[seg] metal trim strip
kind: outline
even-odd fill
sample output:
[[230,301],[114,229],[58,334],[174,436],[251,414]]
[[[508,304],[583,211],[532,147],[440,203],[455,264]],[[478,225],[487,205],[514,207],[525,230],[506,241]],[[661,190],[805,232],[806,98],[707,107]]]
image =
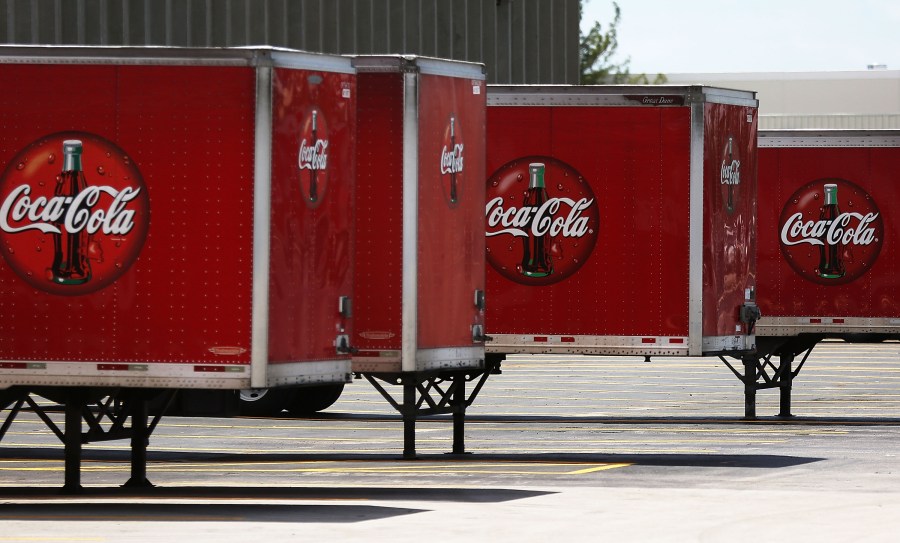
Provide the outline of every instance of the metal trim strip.
[[191,48],[147,46],[141,47],[89,46],[44,46],[0,45],[0,63],[15,64],[21,63],[28,64],[74,64],[175,65],[251,66],[257,63],[261,55],[267,55],[274,49],[270,48]]
[[355,74],[356,70],[352,65],[352,61],[350,58],[334,55],[329,55],[295,51],[284,51],[276,50],[271,53],[273,63],[275,67],[279,67],[347,74]]
[[464,347],[447,347],[424,349],[419,349],[416,358],[421,363],[428,364],[436,362],[459,359],[472,360],[484,360],[485,348],[482,346],[466,346]]
[[703,353],[716,353],[729,351],[744,352],[754,350],[756,342],[755,335],[736,335],[732,336],[707,336],[702,338]]
[[444,59],[439,59],[428,57],[416,57],[416,63],[419,68],[419,72],[423,74],[444,76],[462,78],[477,80],[486,80],[485,68],[484,64]]
[[760,102],[756,98],[756,92],[716,87],[705,87],[701,87],[705,103],[741,106],[758,108]]
[[418,275],[418,117],[419,110],[418,95],[418,73],[403,73],[403,147],[402,214],[402,253],[401,350],[401,361],[402,371],[415,371],[416,367],[417,334]]
[[765,316],[756,323],[756,336],[775,337],[793,336],[805,333],[817,333],[828,334],[832,333],[855,334],[900,334],[900,317],[878,317],[802,316],[780,317]]
[[478,80],[486,80],[485,66],[479,63],[410,55],[359,55],[352,58],[352,65],[358,72],[417,72],[422,74],[464,78]]
[[270,256],[272,116],[273,68],[266,66],[259,66],[256,70],[256,96],[254,160],[254,179],[252,280],[251,341],[251,387],[258,388],[265,387],[267,382],[269,311],[269,278]]
[[[562,342],[558,339],[564,336],[515,335],[492,334],[494,339],[486,347],[486,353],[513,354],[517,353],[546,354],[556,353],[565,354],[629,355],[650,356],[704,356],[706,352],[713,353],[728,351],[749,351],[755,347],[755,336],[709,336],[701,338],[702,351],[698,352],[691,352],[687,337],[673,336],[656,337],[652,344],[644,341],[653,336],[594,336],[582,335],[570,336],[574,341]],[[547,337],[548,341],[537,342],[531,341],[534,336]]]
[[703,201],[705,122],[705,104],[701,101],[691,103],[691,126],[689,192],[689,300],[688,308],[689,350],[690,355],[699,355],[702,351],[703,302],[703,217],[704,205]]
[[310,362],[288,362],[268,365],[268,376],[267,387],[302,384],[314,384],[349,383],[351,379],[351,362],[348,358]]
[[[616,106],[660,108],[658,107],[682,107],[697,101],[738,105],[759,106],[754,92],[698,86],[616,85],[488,85],[487,102],[489,106]],[[677,97],[676,104],[643,103],[634,99],[639,96],[654,97]]]
[[449,347],[417,350],[414,356],[414,369],[406,369],[408,359],[391,356],[354,356],[352,366],[353,372],[366,373],[391,373],[413,371],[417,372],[437,370],[463,369],[468,368],[484,368],[485,350],[482,346],[473,346],[471,347]]
[[350,58],[334,55],[321,54],[280,48],[255,46],[249,47],[214,48],[171,47],[149,46],[144,47],[86,46],[40,46],[0,45],[0,64],[67,64],[156,65],[191,66],[232,66],[245,67],[267,65],[290,68],[353,74],[355,70]]
[[416,371],[422,371],[473,368],[483,368],[485,359],[484,348],[480,346],[467,346],[465,347],[448,347],[417,350],[416,356]]
[[[202,362],[192,363],[140,363],[147,368],[143,371],[119,370],[111,370],[98,373],[97,362],[66,362],[65,361],[15,361],[45,365],[45,370],[26,369],[19,371],[6,370],[0,376],[0,388],[11,386],[118,386],[144,388],[182,388],[237,389],[246,388],[251,384],[246,365],[211,364]],[[195,372],[196,365],[214,365],[223,367],[222,372]],[[126,362],[107,361],[103,364],[114,364],[130,365],[134,363]]]
[[883,130],[841,130],[799,129],[795,130],[758,130],[758,147],[763,148],[802,147],[814,148],[819,147],[829,148],[834,147],[900,147],[900,130],[887,129]]
[[[619,354],[688,356],[688,338],[684,336],[609,336],[587,335],[552,335],[538,334],[520,335],[490,333],[493,339],[484,346],[487,353],[533,353],[602,354],[615,355]],[[538,342],[532,341],[535,336],[548,339]],[[571,338],[563,343],[562,337]],[[656,340],[650,343],[646,339]]]

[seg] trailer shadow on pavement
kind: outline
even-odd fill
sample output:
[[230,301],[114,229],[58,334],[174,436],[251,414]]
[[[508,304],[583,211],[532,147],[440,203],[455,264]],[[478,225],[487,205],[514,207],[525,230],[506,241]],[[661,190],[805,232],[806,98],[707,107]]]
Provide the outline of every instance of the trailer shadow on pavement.
[[[149,465],[169,465],[176,468],[181,464],[208,464],[212,467],[217,465],[264,464],[331,463],[338,465],[348,465],[387,464],[398,466],[415,466],[425,464],[462,464],[471,465],[505,463],[545,465],[597,465],[717,468],[759,468],[772,469],[792,467],[826,460],[826,458],[771,454],[670,453],[533,453],[511,454],[421,454],[415,459],[403,459],[400,455],[380,454],[325,454],[178,452],[152,451],[148,453]],[[64,459],[63,451],[58,448],[0,448],[0,460],[44,461]],[[129,462],[128,451],[93,450],[83,452],[84,462]],[[0,496],[5,495],[5,489],[0,486]]]
[[[136,502],[129,503],[113,502],[100,502],[80,503],[68,501],[64,503],[30,503],[4,504],[0,512],[0,521],[83,521],[204,522],[353,523],[424,512],[428,510],[420,509],[351,504],[281,504],[223,503],[219,501],[212,503],[158,503]],[[210,488],[207,496],[212,496],[216,493]]]

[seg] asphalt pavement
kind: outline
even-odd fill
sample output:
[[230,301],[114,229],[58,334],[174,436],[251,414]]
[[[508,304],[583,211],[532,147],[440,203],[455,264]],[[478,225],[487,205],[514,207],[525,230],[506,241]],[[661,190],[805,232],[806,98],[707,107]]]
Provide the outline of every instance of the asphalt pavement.
[[402,460],[402,424],[388,403],[365,381],[353,382],[336,404],[316,418],[164,418],[150,439],[148,473],[155,488],[136,490],[118,487],[129,477],[128,442],[115,441],[87,444],[82,469],[83,495],[60,495],[63,478],[62,445],[34,414],[22,413],[0,444],[0,541],[245,541],[320,538],[332,541],[550,541],[897,541],[900,519],[900,343],[852,344],[829,342],[818,346],[794,383],[791,418],[778,417],[778,391],[761,391],[758,400],[758,421],[743,420],[743,387],[717,358],[664,358],[522,355],[505,361],[502,374],[491,377],[470,409],[466,429],[466,455],[451,455],[452,426],[448,418],[434,418],[417,424],[417,460]]

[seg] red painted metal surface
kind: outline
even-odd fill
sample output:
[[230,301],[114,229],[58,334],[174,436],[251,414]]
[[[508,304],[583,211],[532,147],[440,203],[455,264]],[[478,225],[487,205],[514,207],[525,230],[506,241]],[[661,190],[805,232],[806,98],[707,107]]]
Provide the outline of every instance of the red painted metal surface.
[[[420,66],[414,60],[385,57],[367,60],[378,66],[360,68],[358,75],[359,95],[357,153],[358,182],[356,201],[356,293],[354,346],[360,350],[354,357],[355,371],[395,371],[475,364],[479,357],[453,349],[482,346],[473,340],[473,325],[483,325],[483,314],[475,305],[475,290],[484,291],[484,237],[483,224],[485,148],[485,81],[460,76],[453,64],[427,60]],[[407,190],[417,193],[412,208],[403,208]],[[404,353],[416,353],[416,360],[403,360]],[[416,241],[404,259],[404,246]],[[404,338],[404,329],[415,331],[412,337]],[[415,289],[410,296],[409,290],[414,276]],[[416,100],[404,101],[411,92]]]
[[474,303],[475,290],[484,291],[485,263],[483,213],[485,188],[482,176],[485,168],[485,94],[483,81],[432,75],[421,75],[419,89],[419,137],[418,308],[418,344],[421,349],[473,345],[471,325],[484,323]]
[[[637,336],[686,336],[688,332],[688,257],[690,153],[690,111],[686,108],[577,107],[514,107],[492,106],[488,108],[488,202],[500,197],[507,209],[521,206],[528,183],[527,163],[548,163],[546,187],[550,198],[586,199],[591,203],[582,216],[590,218],[588,231],[580,236],[557,235],[551,251],[555,274],[569,274],[564,279],[544,285],[521,277],[522,244],[520,237],[498,232],[500,225],[488,225],[488,334],[547,334]],[[564,217],[571,213],[572,205],[562,204],[555,217]]]
[[[254,70],[230,67],[100,66],[78,65],[2,65],[2,87],[9,89],[0,105],[0,162],[8,173],[0,197],[5,202],[13,188],[29,183],[32,196],[51,197],[61,160],[55,160],[47,149],[58,146],[57,159],[62,156],[62,139],[77,137],[89,142],[109,142],[107,153],[97,152],[100,147],[85,144],[83,160],[87,186],[121,187],[133,166],[140,172],[148,199],[147,212],[128,201],[125,210],[135,209],[134,228],[121,237],[96,235],[89,260],[96,269],[91,281],[102,281],[102,275],[126,268],[114,281],[96,291],[74,295],[33,286],[8,265],[0,265],[0,295],[3,323],[0,329],[0,352],[8,360],[111,361],[241,364],[249,363],[253,147],[255,85]],[[52,261],[49,236],[34,229],[4,236],[7,256],[12,244],[26,243],[45,256],[30,263],[32,273],[40,277]],[[24,159],[51,164],[53,176],[21,178],[11,174]],[[147,236],[132,262],[116,252],[118,244],[126,244],[143,227]],[[42,156],[17,157],[27,146],[49,140]],[[111,206],[100,199],[98,206]]]
[[717,104],[706,104],[704,114],[704,163],[703,336],[728,336],[737,333],[746,333],[746,324],[740,322],[739,308],[747,299],[747,289],[756,287],[756,245],[757,121],[756,108]]
[[356,243],[355,322],[354,345],[362,351],[399,350],[401,341],[403,208],[402,203],[403,175],[403,76],[398,73],[364,73],[358,75],[359,98],[358,103],[356,219],[355,224]]
[[280,68],[274,71],[273,98],[272,203],[269,309],[269,363],[335,359],[335,337],[342,333],[352,335],[352,317],[346,318],[339,313],[339,297],[352,297],[353,204],[355,147],[356,90],[355,75]]
[[746,324],[741,322],[741,306],[751,301],[755,288],[756,102],[752,95],[699,87],[666,89],[666,94],[646,94],[634,87],[619,95],[611,88],[496,87],[488,109],[488,152],[486,214],[488,277],[488,333],[496,339],[487,346],[495,352],[574,352],[624,354],[704,354],[753,348]]
[[[824,146],[820,147],[762,147],[759,154],[759,271],[760,277],[759,302],[763,317],[807,317],[807,324],[844,325],[844,317],[894,319],[893,327],[900,326],[900,257],[898,214],[900,203],[900,183],[896,178],[900,165],[900,147],[856,147]],[[826,184],[836,184],[840,212],[856,213],[841,230],[872,234],[869,239],[848,239],[840,245],[840,255],[844,269],[841,278],[826,278],[817,273],[822,245],[802,241],[818,239],[817,232],[785,229],[785,224],[798,213],[803,224],[820,222]],[[878,214],[874,220],[861,225],[860,218],[870,214]]]
[[350,355],[336,351],[339,336],[352,334],[352,318],[341,298],[352,299],[355,78],[349,59],[270,50],[157,50],[72,48],[53,50],[23,47],[6,51],[0,63],[0,84],[11,91],[0,104],[0,276],[0,359],[5,364],[0,383],[30,385],[225,388],[343,382],[349,373]]

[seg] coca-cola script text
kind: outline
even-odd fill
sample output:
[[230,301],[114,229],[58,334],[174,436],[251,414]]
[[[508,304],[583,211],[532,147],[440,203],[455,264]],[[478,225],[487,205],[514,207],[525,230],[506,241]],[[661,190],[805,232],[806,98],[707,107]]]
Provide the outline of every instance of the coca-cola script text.
[[[581,237],[589,232],[589,218],[582,214],[594,203],[593,199],[582,198],[576,201],[568,198],[551,198],[539,207],[503,207],[503,198],[497,197],[487,202],[486,211],[488,230],[485,235],[489,237],[504,234],[509,234],[517,237],[540,236],[548,233],[552,236]],[[557,215],[564,204],[570,208],[565,216]],[[492,230],[498,226],[503,227],[499,230]]]
[[[89,234],[94,234],[99,231],[105,234],[124,235],[131,231],[134,225],[134,211],[126,208],[128,203],[138,197],[141,188],[126,187],[120,190],[107,186],[90,186],[75,196],[39,197],[32,199],[30,185],[21,185],[10,192],[0,208],[0,227],[4,232],[15,233],[30,230],[38,230],[44,233],[62,233],[59,226],[63,224],[69,233],[76,233],[86,229]],[[113,198],[108,207],[96,209],[102,194],[107,194]],[[30,221],[20,226],[12,226],[25,220]]]
[[803,221],[803,214],[798,212],[789,217],[781,229],[781,242],[785,245],[791,246],[805,243],[821,247],[826,242],[830,245],[840,244],[868,245],[875,241],[875,229],[870,226],[878,217],[878,213],[868,213],[864,215],[859,213],[842,213],[832,220]]

